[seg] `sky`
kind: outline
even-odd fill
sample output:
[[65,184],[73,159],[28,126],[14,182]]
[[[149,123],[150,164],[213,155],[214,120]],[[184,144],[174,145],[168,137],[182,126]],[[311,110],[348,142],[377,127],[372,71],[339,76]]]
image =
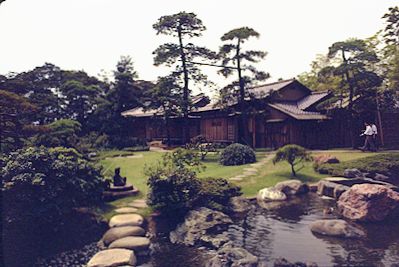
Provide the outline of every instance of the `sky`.
[[[310,70],[310,64],[317,54],[326,54],[331,43],[354,37],[359,38],[368,38],[384,27],[384,22],[381,18],[390,7],[398,5],[398,0],[199,0],[63,0],[7,0],[0,5],[0,74],[30,70],[47,62],[52,63],[64,69],[83,70],[92,75],[98,75],[102,70],[111,73],[121,56],[131,56],[140,79],[153,80],[168,73],[168,69],[154,66],[152,53],[160,44],[174,40],[169,37],[156,35],[152,27],[159,17],[184,11],[196,13],[207,28],[203,35],[189,41],[217,50],[222,43],[219,37],[232,29],[245,26],[251,27],[260,33],[260,37],[251,40],[245,45],[250,49],[259,49],[269,53],[264,60],[257,64],[258,69],[270,72],[271,78],[267,81],[272,82],[280,78],[288,79]],[[216,74],[216,68],[204,67],[204,70],[216,84],[223,84],[224,78]]]

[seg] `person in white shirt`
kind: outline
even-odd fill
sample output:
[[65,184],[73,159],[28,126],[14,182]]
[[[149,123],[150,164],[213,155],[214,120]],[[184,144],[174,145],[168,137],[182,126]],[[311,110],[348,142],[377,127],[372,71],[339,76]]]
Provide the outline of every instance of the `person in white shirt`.
[[373,123],[372,122],[371,126],[373,133],[373,140],[372,138],[374,148],[375,148],[376,151],[378,147],[378,141],[377,137],[378,133],[377,126]]
[[359,136],[365,136],[365,139],[363,147],[359,148],[363,151],[367,150],[374,151],[373,138],[373,132],[372,127],[369,123],[365,122],[364,124],[366,128],[362,134]]

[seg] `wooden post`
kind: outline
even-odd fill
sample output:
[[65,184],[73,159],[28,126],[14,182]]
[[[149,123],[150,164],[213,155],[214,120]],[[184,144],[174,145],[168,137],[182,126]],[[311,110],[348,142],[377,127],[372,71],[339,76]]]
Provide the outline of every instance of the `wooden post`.
[[378,129],[378,134],[380,137],[381,146],[384,146],[384,142],[383,131],[381,115],[380,107],[379,106],[378,94],[376,91],[376,101],[377,113],[378,123],[379,131]]
[[255,114],[252,118],[253,123],[252,124],[252,147],[255,148],[256,144],[256,119]]

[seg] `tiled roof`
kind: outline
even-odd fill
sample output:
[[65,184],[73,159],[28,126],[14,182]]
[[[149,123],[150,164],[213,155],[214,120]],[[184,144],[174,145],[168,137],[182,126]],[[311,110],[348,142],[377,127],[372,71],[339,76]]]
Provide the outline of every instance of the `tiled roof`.
[[305,97],[298,101],[298,107],[303,110],[305,110],[316,103],[320,101],[324,98],[328,96],[331,93],[327,92],[313,92],[313,93]]
[[318,112],[311,112],[303,110],[299,108],[297,103],[293,102],[281,102],[277,103],[269,103],[268,105],[273,108],[282,112],[296,119],[301,120],[321,120],[328,119],[328,117]]
[[249,87],[249,92],[253,94],[257,97],[264,97],[270,94],[271,92],[280,90],[281,89],[292,83],[297,80],[293,79],[284,80],[271,83],[257,86],[250,88]]
[[161,108],[155,109],[151,109],[145,110],[141,107],[136,108],[125,111],[120,114],[125,117],[150,117],[163,114],[163,112]]

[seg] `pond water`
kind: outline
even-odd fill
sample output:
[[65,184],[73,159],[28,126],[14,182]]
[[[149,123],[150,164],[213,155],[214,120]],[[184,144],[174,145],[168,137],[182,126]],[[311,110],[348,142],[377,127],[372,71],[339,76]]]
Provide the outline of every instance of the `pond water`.
[[[367,233],[367,237],[362,239],[347,239],[316,236],[309,231],[309,224],[317,219],[337,218],[337,215],[326,215],[323,211],[335,206],[335,201],[321,198],[312,193],[303,197],[292,200],[270,210],[263,209],[255,204],[253,210],[241,217],[234,218],[235,223],[229,227],[228,232],[230,237],[237,246],[243,247],[253,254],[257,256],[269,266],[273,266],[274,259],[282,257],[290,261],[315,262],[321,267],[330,266],[398,266],[399,260],[399,220],[375,224],[363,224],[359,225]],[[153,242],[152,256],[138,259],[142,266],[161,267],[192,267],[203,266],[203,253],[199,250],[181,245],[171,244],[168,240],[168,232],[171,226],[164,222],[151,221],[154,225],[149,227],[158,230]],[[97,250],[92,244],[79,250],[68,252],[46,260],[46,264],[39,264],[36,266],[82,266]],[[64,265],[52,265],[61,260]],[[68,258],[72,259],[68,265]],[[80,259],[79,264],[75,260]]]

